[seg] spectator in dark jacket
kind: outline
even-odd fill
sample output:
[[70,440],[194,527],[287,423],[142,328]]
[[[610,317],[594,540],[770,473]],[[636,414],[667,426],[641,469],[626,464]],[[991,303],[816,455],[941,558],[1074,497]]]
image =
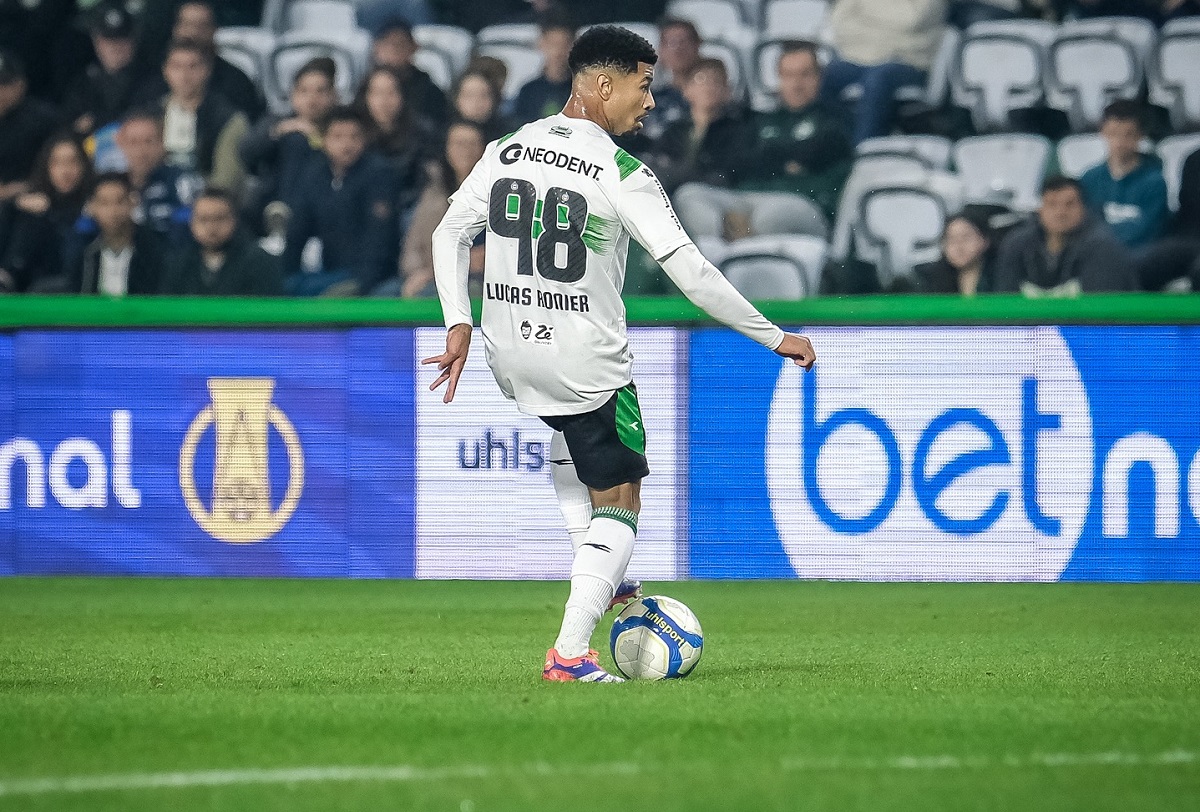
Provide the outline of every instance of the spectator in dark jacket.
[[34,165],[36,157],[44,142],[58,125],[58,117],[52,106],[27,96],[27,83],[24,65],[14,53],[0,50],[0,201],[8,200],[26,189],[25,183]]
[[374,37],[372,45],[372,65],[389,67],[398,71],[403,79],[405,96],[413,110],[439,126],[445,123],[449,114],[449,107],[445,96],[428,75],[413,64],[413,58],[417,50],[417,44],[413,36],[411,25],[402,19],[394,18],[381,27]]
[[1157,291],[1177,280],[1187,279],[1193,291],[1200,291],[1200,149],[1187,156],[1182,168],[1178,209],[1171,223],[1168,235],[1148,248],[1138,260],[1137,274],[1140,283],[1144,290]]
[[1007,292],[1020,292],[1030,297],[1074,297],[1083,292],[1132,290],[1135,286],[1130,259],[1126,250],[1106,225],[1087,212],[1079,182],[1057,175],[1047,180],[1043,187],[1041,207],[1025,224],[1014,229],[1002,242],[997,261],[996,290]]
[[849,130],[839,109],[820,100],[821,70],[815,45],[798,41],[785,44],[778,61],[779,105],[775,111],[756,114],[749,124],[749,144],[744,153],[744,167],[738,186],[748,189],[786,191],[804,195],[812,199],[830,217],[834,216],[841,190],[848,175],[853,155]]
[[[240,69],[222,58],[215,51],[216,16],[213,3],[208,0],[185,0],[177,9],[170,40],[195,42],[212,55],[210,62],[211,75],[208,82],[210,92],[223,98],[250,120],[256,119],[264,109],[264,103],[258,88]],[[168,90],[162,78],[155,77],[139,92],[139,103],[162,97]]]
[[745,122],[740,110],[730,103],[731,95],[725,63],[718,59],[701,59],[684,83],[684,93],[689,105],[688,115],[669,125],[655,144],[649,159],[669,194],[684,183],[694,182],[723,187],[733,186],[735,166],[740,162],[745,138]]
[[1119,100],[1111,103],[1104,110],[1100,132],[1107,145],[1108,153],[1104,162],[1086,171],[1080,179],[1086,203],[1091,211],[1107,222],[1118,239],[1131,250],[1143,248],[1159,237],[1167,224],[1169,214],[1166,185],[1160,162],[1155,156],[1140,154],[1140,143],[1144,137],[1140,106],[1134,101]]
[[64,247],[74,243],[75,228],[92,182],[90,163],[81,143],[69,132],[50,138],[40,153],[28,191],[0,205],[0,292],[37,290],[40,282],[57,278],[62,268]]
[[176,40],[169,46],[163,72],[169,91],[155,103],[163,115],[164,142],[168,163],[186,170],[192,170],[203,176],[207,184],[233,190],[239,190],[245,172],[238,155],[238,146],[248,130],[247,118],[222,96],[208,89],[213,53],[204,45],[190,40]]
[[94,10],[88,24],[96,58],[73,82],[64,95],[62,106],[66,117],[79,135],[88,135],[103,127],[119,120],[131,108],[137,89],[137,75],[134,63],[135,43],[134,19],[123,6],[105,4]]
[[239,230],[235,200],[226,192],[214,188],[206,190],[198,196],[193,207],[190,229],[195,241],[171,258],[161,291],[165,294],[188,295],[274,296],[282,293],[283,283],[278,260],[265,252],[246,234]]
[[126,116],[116,134],[115,142],[125,159],[129,178],[137,197],[134,219],[138,224],[147,226],[173,245],[180,246],[189,238],[187,224],[192,203],[202,184],[202,179],[194,172],[166,164],[162,119],[152,111],[144,110],[133,112]]
[[[330,115],[324,134],[324,155],[315,158],[306,169],[289,204],[292,212],[283,257],[283,268],[290,292],[305,295],[324,293],[369,293],[380,280],[396,272],[399,249],[396,213],[392,199],[394,186],[388,164],[382,157],[366,150],[366,125],[353,108],[336,108]],[[301,273],[302,254],[308,239],[316,237],[322,243],[322,267],[319,273]]]
[[393,179],[396,184],[396,205],[401,216],[410,214],[418,199],[425,181],[424,163],[436,154],[439,138],[432,123],[417,114],[410,108],[404,95],[401,75],[393,69],[377,65],[368,74],[361,85],[354,101],[354,107],[366,123],[368,147],[386,159],[391,167]]
[[512,107],[512,116],[517,126],[561,112],[570,94],[572,81],[567,58],[575,38],[575,27],[562,16],[549,16],[539,24],[538,48],[543,58],[542,73],[522,86]]
[[97,179],[88,202],[88,210],[100,230],[98,236],[84,248],[81,256],[68,262],[66,292],[115,296],[158,293],[165,255],[160,238],[149,228],[137,226],[133,220],[134,194],[128,177],[121,173],[104,173]]
[[290,95],[291,111],[287,114],[264,117],[241,142],[240,155],[242,162],[254,179],[248,211],[256,223],[269,201],[290,199],[294,185],[311,159],[321,151],[321,133],[326,117],[336,104],[336,64],[330,57],[317,57],[303,65],[294,78]]

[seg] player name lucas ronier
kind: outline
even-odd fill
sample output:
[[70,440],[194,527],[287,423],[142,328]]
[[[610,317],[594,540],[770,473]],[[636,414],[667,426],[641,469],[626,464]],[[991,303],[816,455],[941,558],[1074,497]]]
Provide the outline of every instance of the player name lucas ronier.
[[536,306],[542,309],[584,313],[590,312],[588,296],[584,294],[573,295],[546,291],[500,283],[485,283],[485,299],[527,306]]

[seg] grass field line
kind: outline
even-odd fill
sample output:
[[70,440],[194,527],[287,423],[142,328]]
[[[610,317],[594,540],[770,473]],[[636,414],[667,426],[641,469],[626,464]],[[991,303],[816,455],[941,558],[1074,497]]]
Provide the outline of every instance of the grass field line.
[[[512,768],[475,765],[450,767],[386,766],[337,766],[216,770],[182,772],[107,774],[0,780],[0,797],[202,787],[343,782],[411,782],[510,777],[571,775],[591,773],[635,775],[655,766],[632,763],[608,763],[565,765],[536,763]],[[789,771],[832,771],[949,770],[998,768],[1051,768],[1105,766],[1129,767],[1190,765],[1200,763],[1200,754],[1182,749],[1152,754],[1117,752],[1079,753],[1037,753],[1024,756],[976,757],[945,755],[923,756],[900,756],[882,759],[858,758],[782,758],[778,768]]]

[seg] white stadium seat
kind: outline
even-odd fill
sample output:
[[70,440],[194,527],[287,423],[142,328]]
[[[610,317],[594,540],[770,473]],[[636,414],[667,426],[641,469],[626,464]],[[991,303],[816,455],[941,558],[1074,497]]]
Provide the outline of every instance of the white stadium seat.
[[289,32],[281,36],[269,59],[268,80],[265,87],[269,108],[276,113],[285,113],[289,108],[289,95],[293,77],[306,62],[320,56],[328,56],[334,60],[336,67],[335,85],[340,100],[345,104],[350,101],[364,72],[371,40],[365,31],[355,30],[350,32]]
[[1165,27],[1155,55],[1150,64],[1150,101],[1169,110],[1173,127],[1178,131],[1200,129],[1200,23],[1191,31],[1182,26],[1171,26]]
[[1162,139],[1157,146],[1157,153],[1163,164],[1163,171],[1168,191],[1168,201],[1172,210],[1178,210],[1182,170],[1185,160],[1193,153],[1200,149],[1200,132],[1173,136]]
[[856,152],[858,156],[879,154],[915,156],[926,163],[930,168],[945,169],[950,165],[952,143],[948,138],[932,135],[893,135],[866,139],[857,145]]
[[217,50],[221,57],[238,67],[257,85],[261,87],[265,84],[269,59],[276,43],[276,36],[270,31],[260,27],[239,26],[221,28],[216,31],[215,40]]
[[719,264],[721,271],[743,295],[752,300],[766,300],[773,299],[794,300],[816,295],[828,255],[828,244],[818,237],[789,235],[785,236],[758,236],[742,239],[728,245]]
[[437,49],[430,47],[421,47],[413,57],[413,64],[428,75],[433,83],[444,93],[450,90],[457,75],[450,56]]
[[1102,137],[1096,133],[1081,133],[1069,135],[1061,139],[1056,146],[1056,152],[1060,173],[1068,177],[1077,178],[1090,168],[1105,160],[1107,153],[1107,147]]
[[915,265],[936,260],[940,253],[940,239],[947,215],[947,206],[940,196],[922,187],[879,187],[868,191],[861,201],[859,221],[863,236],[869,242],[878,246],[881,259],[876,265],[880,283],[886,288],[894,280],[910,276]]
[[1031,211],[1037,208],[1040,202],[1040,191],[1051,149],[1050,141],[1043,136],[1028,134],[998,134],[964,138],[955,143],[953,150],[954,164],[963,182],[966,202],[995,203],[1006,205],[1018,210]]
[[357,28],[357,11],[355,5],[347,0],[293,0],[284,8],[284,30],[301,31],[343,31]]
[[413,37],[420,48],[431,48],[449,58],[455,77],[464,70],[469,62],[475,43],[475,36],[468,30],[457,26],[430,24],[413,26]]
[[995,23],[983,23],[970,26],[961,42],[954,67],[950,75],[951,98],[954,104],[970,111],[976,131],[986,132],[1010,129],[1010,112],[1015,109],[1034,107],[1044,99],[1043,74],[1049,45],[1057,28],[1049,22],[1029,20],[1016,20]]
[[1148,21],[1129,18],[1097,18],[1063,24],[1050,47],[1046,77],[1046,100],[1049,105],[1066,113],[1074,131],[1095,130],[1099,125],[1104,107],[1113,100],[1135,98],[1141,91],[1156,36],[1155,28]]
[[735,0],[672,0],[667,7],[667,16],[689,20],[697,28],[702,40],[726,42],[739,48],[748,49],[756,39],[755,33],[748,23],[743,5]]
[[476,34],[476,45],[481,46],[495,44],[521,44],[535,49],[539,36],[539,29],[535,23],[512,23],[491,25],[483,28]]
[[815,41],[821,39],[826,23],[830,6],[826,0],[767,0],[763,9],[763,20],[761,35],[763,39],[781,39],[794,38]]
[[542,70],[543,58],[540,52],[523,45],[512,43],[495,42],[482,45],[476,50],[479,55],[497,58],[504,62],[508,69],[508,73],[502,93],[505,99],[514,99],[523,85],[540,75]]

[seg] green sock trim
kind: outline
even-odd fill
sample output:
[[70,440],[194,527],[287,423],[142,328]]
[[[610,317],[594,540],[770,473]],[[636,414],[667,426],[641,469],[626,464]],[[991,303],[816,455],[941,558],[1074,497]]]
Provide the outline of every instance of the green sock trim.
[[593,519],[598,518],[607,518],[615,520],[627,525],[636,533],[637,529],[638,514],[635,511],[614,506],[602,506],[594,509],[592,515]]

